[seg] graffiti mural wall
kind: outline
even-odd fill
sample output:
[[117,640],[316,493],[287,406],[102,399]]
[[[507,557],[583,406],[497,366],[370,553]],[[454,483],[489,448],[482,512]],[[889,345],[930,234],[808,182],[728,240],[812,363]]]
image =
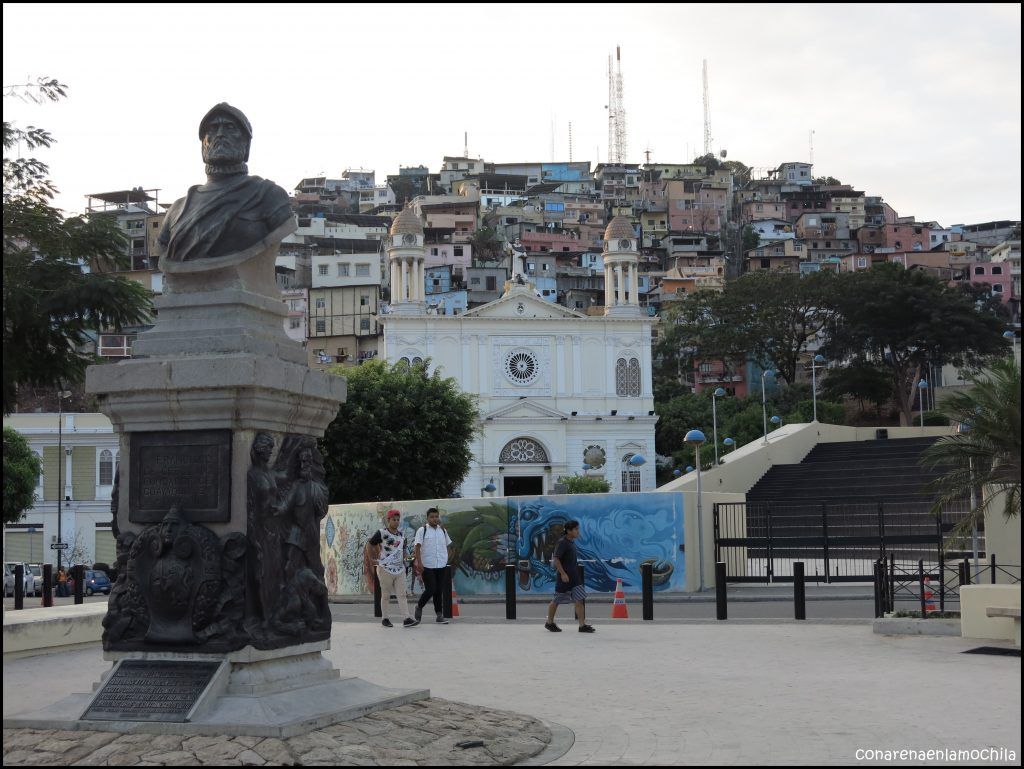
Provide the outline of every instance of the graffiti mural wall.
[[[410,562],[414,532],[425,522],[425,511],[434,505],[442,512],[442,524],[452,538],[456,591],[463,595],[504,593],[504,566],[508,563],[517,565],[518,587],[521,594],[544,594],[554,591],[554,570],[549,560],[567,519],[581,521],[581,535],[577,545],[590,591],[610,592],[621,577],[627,591],[638,592],[641,586],[640,565],[649,561],[654,567],[654,590],[684,590],[685,556],[678,547],[683,544],[683,496],[677,493],[577,495],[501,498],[425,500],[393,503],[365,503],[332,506],[322,525],[322,554],[330,594],[365,594],[371,591],[366,574],[371,566],[365,556],[365,544],[376,529],[384,526],[384,514],[391,508],[400,509]],[[407,579],[411,592],[420,593],[422,585],[409,564]]]
[[515,541],[520,591],[545,593],[554,591],[555,571],[550,562],[555,545],[562,536],[564,522],[575,519],[580,522],[580,538],[576,541],[579,559],[583,564],[587,589],[596,592],[612,592],[619,577],[627,591],[641,591],[641,564],[649,562],[653,565],[654,590],[683,590],[685,585],[685,554],[678,548],[683,542],[683,500],[681,494],[670,493],[565,495],[509,499],[509,530]]

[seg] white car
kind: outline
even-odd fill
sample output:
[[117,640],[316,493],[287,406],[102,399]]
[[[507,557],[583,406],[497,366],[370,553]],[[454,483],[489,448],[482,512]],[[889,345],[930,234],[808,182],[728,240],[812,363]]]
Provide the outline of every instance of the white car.
[[35,581],[32,571],[27,563],[5,562],[5,566],[9,569],[12,575],[12,596],[13,594],[13,583],[15,572],[15,568],[20,565],[23,567],[23,585],[24,595],[29,595],[33,594]]
[[4,564],[4,597],[13,596],[14,592],[15,579],[14,574],[10,569],[6,561]]
[[42,564],[29,564],[28,567],[30,569],[33,576],[33,595],[37,596],[41,596],[43,591],[43,585]]

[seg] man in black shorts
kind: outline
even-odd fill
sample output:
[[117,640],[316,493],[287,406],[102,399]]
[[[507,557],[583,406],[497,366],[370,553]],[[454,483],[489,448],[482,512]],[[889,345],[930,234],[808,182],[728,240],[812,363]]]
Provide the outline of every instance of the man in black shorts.
[[574,542],[580,535],[579,521],[571,520],[564,525],[564,537],[557,543],[552,560],[557,573],[554,599],[548,608],[548,614],[545,628],[552,632],[561,632],[561,628],[555,624],[555,615],[559,604],[574,603],[579,624],[579,632],[592,634],[596,630],[585,622],[585,603],[586,595],[585,588],[579,578],[576,546]]

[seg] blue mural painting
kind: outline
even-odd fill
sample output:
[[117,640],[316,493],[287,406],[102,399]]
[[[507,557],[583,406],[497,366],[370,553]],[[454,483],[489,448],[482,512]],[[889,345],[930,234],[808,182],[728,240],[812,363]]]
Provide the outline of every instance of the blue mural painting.
[[649,562],[653,565],[654,590],[680,590],[685,588],[685,556],[679,546],[683,544],[683,500],[681,494],[647,493],[642,494],[567,495],[509,499],[509,537],[515,541],[520,590],[543,593],[554,590],[555,571],[551,564],[551,556],[568,520],[579,520],[581,532],[576,544],[588,589],[598,592],[611,592],[620,577],[626,591],[639,591],[641,587],[641,564]]

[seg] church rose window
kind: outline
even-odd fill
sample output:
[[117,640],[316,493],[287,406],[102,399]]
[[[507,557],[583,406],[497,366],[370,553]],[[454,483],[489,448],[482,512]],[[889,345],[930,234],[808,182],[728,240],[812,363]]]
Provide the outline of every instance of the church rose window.
[[545,449],[537,442],[528,438],[519,438],[511,441],[505,446],[500,455],[499,461],[506,464],[519,463],[545,463],[549,461]]
[[539,366],[537,358],[530,350],[516,349],[507,355],[505,361],[505,372],[510,381],[519,385],[528,385],[534,382],[539,374]]

